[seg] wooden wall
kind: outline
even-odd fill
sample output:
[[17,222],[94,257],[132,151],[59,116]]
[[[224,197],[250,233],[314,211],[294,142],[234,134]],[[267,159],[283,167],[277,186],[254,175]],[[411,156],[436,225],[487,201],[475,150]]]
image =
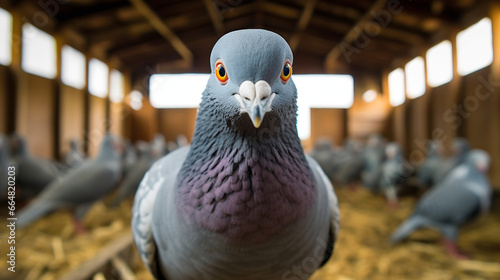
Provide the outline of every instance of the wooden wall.
[[107,99],[101,98],[91,95],[89,95],[89,109],[88,132],[88,155],[91,157],[97,154],[99,150],[100,144],[107,132],[109,127],[109,120],[107,117]]
[[56,103],[56,85],[55,81],[22,72],[19,72],[17,79],[16,102],[17,106],[16,111],[16,132],[25,137],[29,152],[33,155],[52,159],[55,155],[54,145],[55,141],[56,111],[55,105]]
[[85,96],[85,91],[76,89],[68,86],[62,85],[61,87],[60,102],[59,127],[60,134],[59,135],[60,138],[59,155],[65,155],[69,148],[69,141],[75,139],[82,145],[85,139]]
[[187,137],[188,141],[192,142],[191,141],[194,132],[197,113],[197,108],[191,108],[187,109],[163,109],[159,110],[159,132],[162,133],[167,141],[175,141],[178,135],[182,134]]
[[347,114],[346,109],[327,109],[311,108],[311,131],[310,142],[314,144],[318,139],[323,138],[328,138],[332,140],[332,143],[338,146],[342,145],[343,141],[346,136],[346,121]]
[[140,140],[151,141],[154,137],[154,136],[158,130],[158,120],[157,113],[156,109],[152,107],[146,96],[143,100],[143,105],[141,109],[137,111],[130,109],[130,113],[127,117],[128,124],[129,138],[134,142]]
[[8,98],[10,94],[9,89],[9,74],[9,70],[7,67],[0,65],[0,133],[7,134],[8,132],[8,117],[9,119],[8,112],[9,108],[8,103],[9,103]]

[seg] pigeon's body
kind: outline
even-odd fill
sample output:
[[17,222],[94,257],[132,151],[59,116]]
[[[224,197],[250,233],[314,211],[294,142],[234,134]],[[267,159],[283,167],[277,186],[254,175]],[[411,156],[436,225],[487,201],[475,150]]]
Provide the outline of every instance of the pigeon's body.
[[337,153],[332,146],[330,139],[319,139],[315,144],[314,148],[309,154],[313,159],[317,161],[320,166],[327,176],[332,180],[335,176],[336,169],[338,165],[337,164]]
[[[135,199],[132,222],[134,239],[143,259],[157,278],[173,280],[198,279],[216,280],[279,279],[308,278],[330,255],[338,228],[338,208],[336,198],[329,180],[314,160],[305,156],[296,132],[296,89],[291,80],[279,81],[279,73],[285,62],[292,59],[290,49],[284,40],[275,34],[264,30],[243,30],[230,33],[219,40],[212,52],[212,65],[222,59],[234,82],[220,85],[212,74],[204,93],[197,119],[192,145],[173,152],[153,165],[142,182]],[[268,97],[259,99],[264,103],[263,110],[254,103],[243,87],[249,86],[256,81],[253,94],[259,95],[268,90],[273,92]],[[258,87],[265,82],[269,81],[271,88],[263,89]],[[272,102],[272,108],[264,106]]]
[[112,204],[113,206],[117,206],[124,200],[128,198],[133,196],[136,192],[145,174],[149,169],[154,162],[154,158],[150,149],[149,144],[140,142],[136,145],[139,152],[139,158],[137,162],[132,166],[128,172],[118,188],[118,192],[114,201]]
[[442,149],[441,144],[433,141],[431,141],[428,148],[427,152],[427,156],[424,162],[418,168],[416,174],[419,183],[426,187],[434,186],[434,175],[440,167],[441,163],[443,163],[442,153]]
[[438,184],[444,180],[447,176],[453,169],[461,164],[465,161],[467,153],[470,149],[470,146],[467,140],[463,138],[455,138],[452,144],[452,157],[442,159],[438,164],[437,168],[433,176],[433,184]]
[[[489,209],[492,192],[489,182],[485,174],[489,161],[489,156],[483,151],[477,150],[473,150],[469,153],[467,161],[453,170],[442,183],[425,194],[417,205],[412,216],[399,227],[391,237],[391,242],[398,242],[404,239],[415,230],[422,227],[431,227],[440,231],[445,239],[454,244],[457,240],[459,228],[476,217],[480,214],[485,212]],[[452,254],[458,252],[455,248]]]
[[362,172],[365,166],[365,161],[364,156],[362,152],[362,144],[355,140],[347,139],[345,144],[344,149],[339,157],[337,171],[335,175],[335,181],[337,181],[343,185],[351,184],[360,179]]
[[24,138],[18,135],[14,135],[10,141],[12,157],[16,168],[16,185],[19,185],[24,198],[31,197],[36,195],[45,189],[52,181],[57,180],[58,170],[50,161],[43,159],[34,157],[29,154]]
[[364,157],[365,163],[364,168],[361,175],[363,186],[375,192],[377,189],[380,178],[382,166],[385,158],[384,146],[384,142],[381,136],[377,135],[371,135],[368,140],[364,152]]
[[383,164],[381,170],[379,185],[379,189],[383,192],[391,206],[396,206],[397,200],[397,192],[398,186],[402,184],[408,176],[405,168],[404,161],[399,144],[393,142],[388,144],[386,148],[386,152],[387,160]]
[[110,192],[116,184],[120,175],[120,165],[118,157],[112,146],[112,139],[109,135],[104,141],[103,145],[99,154],[95,159],[87,161],[78,167],[70,171],[60,180],[52,182],[41,194],[28,205],[19,212],[18,221],[18,226],[23,227],[31,223],[41,217],[55,210],[63,208],[71,208],[75,209],[75,217],[81,220],[92,204]]
[[71,140],[70,143],[70,148],[68,152],[67,152],[65,156],[64,163],[70,168],[74,168],[82,164],[85,160],[85,156],[79,145],[78,141],[76,140]]

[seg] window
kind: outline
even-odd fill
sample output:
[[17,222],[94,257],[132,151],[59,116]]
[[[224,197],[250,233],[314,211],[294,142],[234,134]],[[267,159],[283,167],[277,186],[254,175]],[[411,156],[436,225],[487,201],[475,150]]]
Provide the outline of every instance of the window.
[[107,65],[98,59],[92,58],[89,62],[89,92],[93,95],[101,98],[105,98],[108,92],[108,88],[109,70]]
[[124,78],[122,73],[117,70],[113,70],[111,71],[110,80],[110,98],[111,102],[118,103],[122,102],[124,93]]
[[485,67],[491,64],[493,60],[492,26],[491,20],[488,18],[483,18],[482,20],[457,34],[457,63],[458,73],[463,76]]
[[21,63],[22,69],[28,73],[51,79],[56,78],[56,43],[54,37],[40,30],[29,23],[25,23],[22,28],[22,59]]
[[442,42],[429,49],[426,54],[427,66],[427,79],[430,86],[435,87],[442,85],[452,80],[453,76],[453,67],[452,46],[450,41],[446,40]]
[[363,93],[362,97],[363,99],[366,103],[370,103],[376,100],[377,96],[377,92],[375,90],[371,89]]
[[11,63],[12,55],[12,15],[8,12],[0,8],[0,64],[4,65],[8,65]]
[[416,98],[422,96],[425,92],[426,88],[425,77],[425,66],[424,59],[420,56],[415,58],[406,64],[405,68],[406,86],[407,94],[408,98]]
[[404,72],[402,68],[398,68],[394,70],[388,75],[389,91],[389,100],[391,105],[394,106],[398,106],[404,103],[405,101],[405,97],[404,76]]
[[80,52],[73,48],[66,45],[62,47],[61,60],[61,77],[62,83],[75,88],[80,89],[84,88],[85,84],[85,77],[86,65],[85,56]]
[[202,93],[205,88],[210,75],[208,74],[156,74],[151,76],[150,81],[150,100],[153,107],[158,108],[197,108],[201,100]]

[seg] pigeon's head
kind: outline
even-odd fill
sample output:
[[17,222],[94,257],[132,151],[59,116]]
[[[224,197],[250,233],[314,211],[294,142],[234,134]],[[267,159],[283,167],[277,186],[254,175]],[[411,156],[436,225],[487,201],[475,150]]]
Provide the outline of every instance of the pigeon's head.
[[480,171],[486,174],[489,169],[490,165],[490,158],[489,154],[485,151],[483,150],[476,149],[469,151],[467,154],[467,159],[466,161],[474,166]]
[[104,138],[101,144],[101,147],[98,156],[98,158],[106,160],[109,159],[116,159],[121,155],[123,154],[124,148],[124,143],[119,138],[112,134],[107,134]]
[[27,156],[28,152],[25,139],[23,137],[16,133],[15,133],[10,136],[9,142],[9,146],[10,150],[12,156]]
[[469,151],[470,147],[468,140],[464,138],[459,137],[459,138],[454,139],[451,146],[452,150],[452,154],[458,156],[462,155]]
[[401,156],[401,150],[400,145],[394,142],[392,142],[388,144],[387,145],[385,149],[386,156],[388,159],[392,159],[397,158]]
[[228,113],[236,112],[240,115],[247,114],[255,127],[259,128],[266,114],[272,111],[281,111],[285,108],[290,108],[296,104],[296,88],[291,78],[293,58],[292,52],[288,44],[280,35],[266,30],[256,29],[245,29],[231,32],[220,38],[213,48],[210,59],[211,67],[211,75],[208,82],[207,88],[219,104],[223,104]]

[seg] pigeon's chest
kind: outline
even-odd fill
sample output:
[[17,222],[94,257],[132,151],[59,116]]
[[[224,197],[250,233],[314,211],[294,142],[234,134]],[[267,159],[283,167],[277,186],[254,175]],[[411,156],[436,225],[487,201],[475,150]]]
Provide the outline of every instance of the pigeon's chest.
[[205,229],[222,235],[230,239],[237,239],[255,241],[261,241],[266,240],[282,231],[288,226],[304,218],[307,214],[315,199],[315,192],[314,187],[308,176],[308,169],[292,163],[282,162],[274,158],[250,158],[238,162],[223,158],[200,167],[197,175],[190,179],[184,181],[179,190],[179,208],[184,216]]

